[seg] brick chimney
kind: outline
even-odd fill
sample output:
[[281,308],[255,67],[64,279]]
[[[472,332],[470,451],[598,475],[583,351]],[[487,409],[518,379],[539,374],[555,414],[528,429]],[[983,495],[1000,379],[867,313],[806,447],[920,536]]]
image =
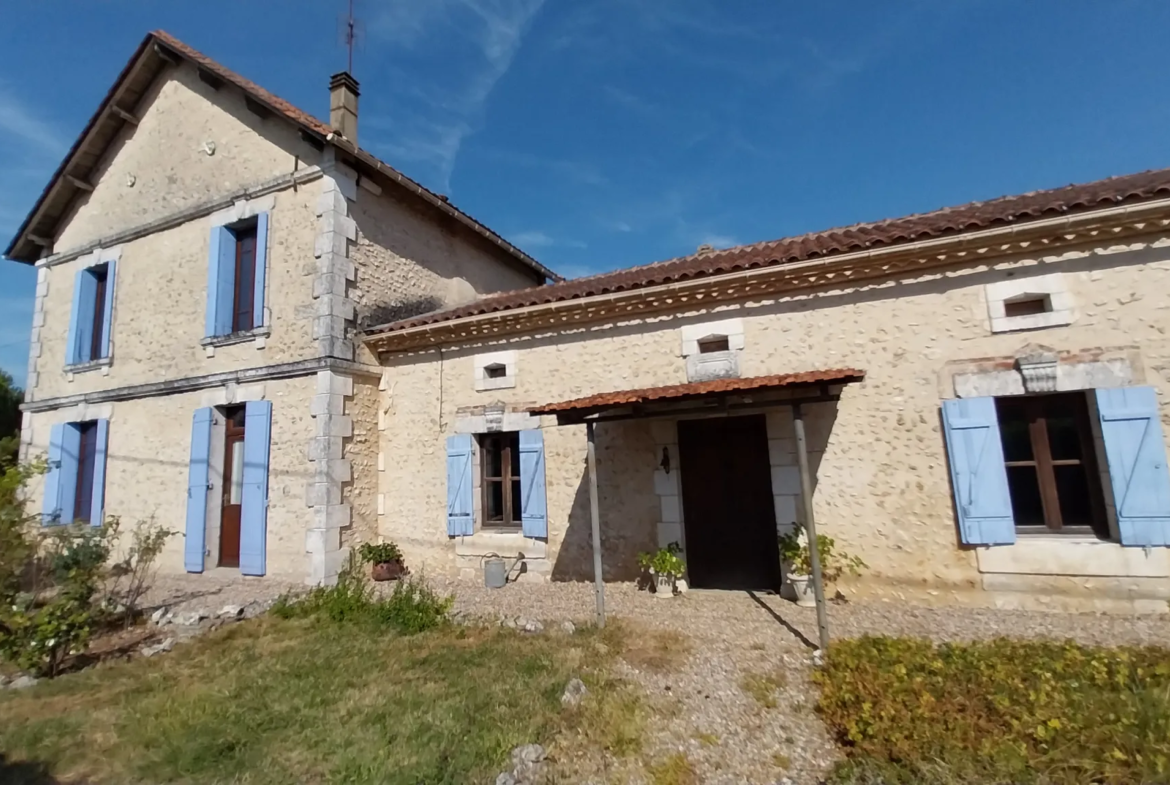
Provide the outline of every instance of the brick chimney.
[[358,83],[349,72],[343,71],[333,75],[330,80],[330,124],[335,131],[356,145],[357,141],[357,124],[359,87]]

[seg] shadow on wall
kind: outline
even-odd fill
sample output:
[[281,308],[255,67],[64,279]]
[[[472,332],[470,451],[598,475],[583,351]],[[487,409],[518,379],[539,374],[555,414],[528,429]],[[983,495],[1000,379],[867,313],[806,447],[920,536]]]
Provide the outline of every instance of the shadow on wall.
[[[636,581],[642,572],[637,563],[638,553],[656,548],[659,501],[654,492],[653,472],[655,467],[653,444],[646,421],[628,421],[596,425],[597,474],[602,551],[603,579],[609,582]],[[594,575],[588,465],[582,460],[566,529],[553,566],[552,577],[553,581],[593,581]],[[585,430],[580,428],[580,439],[585,442]]]

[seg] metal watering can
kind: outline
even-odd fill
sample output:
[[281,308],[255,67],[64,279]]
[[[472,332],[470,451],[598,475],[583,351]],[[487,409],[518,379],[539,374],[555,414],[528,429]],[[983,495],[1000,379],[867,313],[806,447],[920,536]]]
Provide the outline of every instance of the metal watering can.
[[486,588],[496,589],[504,587],[507,583],[508,568],[504,559],[495,553],[484,554],[481,560],[483,566],[484,580],[484,584]]

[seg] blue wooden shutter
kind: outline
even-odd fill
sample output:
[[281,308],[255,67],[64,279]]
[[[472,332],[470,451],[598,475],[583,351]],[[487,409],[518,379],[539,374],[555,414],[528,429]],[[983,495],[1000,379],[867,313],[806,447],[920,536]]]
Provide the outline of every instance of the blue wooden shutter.
[[447,438],[446,442],[447,458],[447,532],[449,536],[471,535],[474,531],[472,459],[472,437],[468,434],[458,434]]
[[246,404],[245,420],[243,490],[241,513],[240,569],[243,574],[261,576],[266,572],[266,528],[272,403],[268,401],[253,401]]
[[194,411],[190,455],[184,553],[184,565],[187,572],[200,573],[204,570],[205,533],[209,487],[210,451],[213,414],[212,408],[202,408]]
[[65,424],[55,424],[51,428],[47,460],[48,468],[44,482],[44,495],[42,509],[42,525],[53,525],[61,522],[61,512],[59,491],[61,473],[60,468],[62,456]]
[[226,226],[212,227],[209,245],[209,268],[205,333],[207,337],[226,335],[232,332],[233,305],[235,281],[234,235]]
[[104,521],[104,501],[105,481],[108,447],[109,420],[96,420],[96,433],[95,456],[91,502],[90,521],[92,526],[101,526]]
[[547,537],[547,524],[544,445],[542,429],[519,431],[521,491],[521,518],[523,534],[528,537],[541,538]]
[[112,260],[107,263],[107,273],[103,307],[103,319],[101,339],[101,358],[110,358],[110,347],[115,281],[116,263]]
[[96,280],[87,268],[76,272],[72,309],[66,351],[66,364],[82,363],[91,360],[92,338],[96,292]]
[[1170,478],[1156,392],[1152,387],[1127,387],[1096,390],[1097,403],[1114,500],[1121,543],[1127,546],[1170,546]]
[[79,270],[75,276],[74,286],[70,319],[67,337],[65,363],[67,365],[77,363],[78,343],[77,337],[79,322],[79,313],[81,309],[82,285],[84,270]]
[[62,437],[57,491],[60,509],[60,523],[73,523],[75,519],[76,496],[80,458],[81,433],[77,423],[66,423],[62,430]]
[[962,541],[967,544],[990,545],[1010,544],[1016,541],[1016,533],[994,397],[946,400],[943,405],[943,420]]
[[254,287],[253,328],[258,328],[264,326],[264,309],[267,253],[269,226],[269,214],[265,212],[257,215],[257,230]]

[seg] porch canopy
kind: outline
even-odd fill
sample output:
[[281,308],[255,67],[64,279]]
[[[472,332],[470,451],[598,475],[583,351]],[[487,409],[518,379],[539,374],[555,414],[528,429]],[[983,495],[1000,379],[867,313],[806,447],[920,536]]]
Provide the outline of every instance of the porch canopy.
[[[598,423],[644,418],[723,416],[775,406],[792,407],[807,543],[817,542],[811,495],[811,481],[801,404],[837,401],[843,385],[864,380],[865,372],[857,369],[843,368],[744,378],[726,378],[668,386],[602,393],[530,408],[531,414],[555,415],[560,425],[585,423],[587,427],[589,485],[596,598],[599,624],[604,624],[604,600],[594,425]],[[827,617],[818,551],[810,547],[810,559],[817,609],[821,648],[826,650],[828,643]]]

